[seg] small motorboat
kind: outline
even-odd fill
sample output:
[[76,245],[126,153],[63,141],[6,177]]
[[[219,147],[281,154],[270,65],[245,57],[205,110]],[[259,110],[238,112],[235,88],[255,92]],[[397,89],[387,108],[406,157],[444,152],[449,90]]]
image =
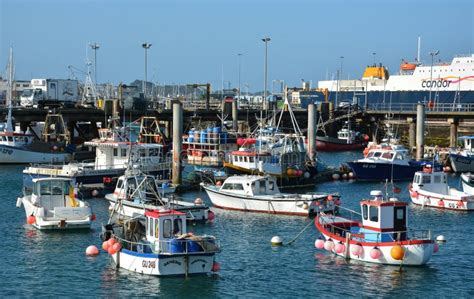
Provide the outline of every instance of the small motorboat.
[[52,229],[69,229],[90,228],[92,222],[95,218],[90,206],[87,203],[76,198],[74,194],[74,188],[70,179],[58,178],[53,177],[51,178],[41,178],[33,180],[33,188],[31,194],[27,194],[17,200],[17,207],[23,205],[26,213],[28,223],[41,230]]
[[[350,259],[374,263],[394,265],[408,265],[412,266],[426,264],[430,259],[433,253],[439,248],[432,238],[430,230],[413,230],[408,228],[407,213],[407,203],[401,202],[394,198],[384,199],[381,191],[373,191],[369,194],[375,197],[371,200],[364,200],[360,201],[361,214],[351,210],[340,207],[340,215],[328,215],[322,212],[315,218],[315,225],[322,235],[316,240],[315,245],[317,249],[325,249],[334,254]],[[362,220],[354,220],[358,218]]]
[[357,180],[375,181],[394,180],[411,180],[415,172],[423,169],[424,166],[434,164],[436,169],[442,169],[441,165],[435,162],[429,161],[418,161],[409,158],[408,150],[402,146],[393,145],[386,147],[376,147],[369,150],[366,157],[352,162],[347,162],[347,164],[353,171]]
[[215,207],[232,210],[238,210],[250,212],[258,212],[274,214],[282,214],[302,216],[306,216],[323,211],[329,212],[335,210],[336,206],[340,204],[340,199],[338,194],[331,195],[323,193],[297,194],[281,193],[278,188],[275,177],[268,175],[263,176],[255,175],[248,175],[244,176],[232,176],[226,179],[222,185],[212,185],[201,183],[201,185],[206,191],[211,201]]
[[462,173],[461,176],[462,185],[463,189],[464,192],[470,195],[474,195],[474,175],[471,173]]
[[203,274],[218,270],[218,265],[215,261],[215,254],[221,251],[218,240],[212,236],[198,236],[186,232],[186,214],[175,210],[146,210],[144,216],[127,220],[118,226],[111,224],[105,225],[102,237],[104,242],[102,247],[108,251],[117,267],[142,274],[162,276],[180,275]]
[[157,181],[154,176],[144,174],[138,169],[128,169],[124,175],[119,177],[114,192],[104,196],[110,202],[110,209],[119,215],[127,217],[135,217],[139,215],[144,215],[145,210],[165,208],[171,209],[185,213],[188,221],[206,221],[214,216],[212,211],[205,205],[201,199],[196,199],[194,203],[175,199],[173,197],[165,196],[165,190],[170,189],[162,184],[162,187],[158,186]]
[[363,149],[367,145],[368,141],[368,135],[362,135],[358,132],[353,131],[349,128],[343,128],[337,132],[337,138],[326,136],[316,136],[316,149],[319,151],[326,151],[330,152],[335,151],[350,151]]
[[474,210],[474,195],[470,195],[467,193],[450,187],[447,183],[447,177],[446,173],[438,171],[432,171],[431,167],[425,167],[424,171],[419,171],[415,173],[412,184],[410,188],[410,196],[413,203],[419,205],[426,207],[431,207],[443,209],[460,210],[469,211]]
[[458,138],[464,141],[464,149],[457,151],[451,151],[449,155],[450,164],[454,172],[474,172],[474,150],[473,146],[474,140],[474,136],[462,136]]

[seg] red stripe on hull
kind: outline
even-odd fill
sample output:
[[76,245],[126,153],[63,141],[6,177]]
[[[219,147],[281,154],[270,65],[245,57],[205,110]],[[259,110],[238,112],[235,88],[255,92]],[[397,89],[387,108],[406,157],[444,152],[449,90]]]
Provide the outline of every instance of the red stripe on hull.
[[359,143],[346,144],[342,143],[335,143],[317,140],[316,141],[316,150],[319,151],[350,151],[364,149],[367,144],[368,143],[364,141]]

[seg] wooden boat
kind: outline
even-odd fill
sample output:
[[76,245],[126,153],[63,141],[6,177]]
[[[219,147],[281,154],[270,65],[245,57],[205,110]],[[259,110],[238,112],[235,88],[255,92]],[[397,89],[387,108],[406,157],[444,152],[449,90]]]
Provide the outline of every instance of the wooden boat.
[[375,198],[371,200],[364,200],[360,201],[361,213],[341,208],[340,215],[329,215],[322,213],[315,218],[315,225],[322,235],[315,242],[316,248],[326,250],[339,256],[360,261],[392,265],[407,265],[414,266],[426,264],[438,249],[437,245],[432,238],[430,230],[413,230],[408,228],[407,213],[407,203],[401,202],[394,198],[387,200],[383,198],[381,191],[372,191],[371,195]]

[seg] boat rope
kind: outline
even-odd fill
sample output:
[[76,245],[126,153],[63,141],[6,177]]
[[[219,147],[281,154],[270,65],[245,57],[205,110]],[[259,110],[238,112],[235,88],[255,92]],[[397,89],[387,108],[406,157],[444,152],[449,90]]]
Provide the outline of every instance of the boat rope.
[[294,238],[289,242],[285,245],[290,245],[297,240],[298,237],[312,224],[313,224],[313,219],[310,219],[309,223],[294,237],[296,238]]

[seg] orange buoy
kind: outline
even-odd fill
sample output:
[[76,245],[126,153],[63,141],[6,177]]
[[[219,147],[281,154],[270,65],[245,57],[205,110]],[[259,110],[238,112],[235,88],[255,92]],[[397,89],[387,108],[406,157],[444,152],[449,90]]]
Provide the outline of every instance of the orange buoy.
[[104,241],[102,244],[102,248],[104,251],[108,251],[109,247],[109,245],[107,241]]
[[405,252],[403,248],[399,245],[396,245],[392,247],[390,253],[391,253],[391,257],[396,260],[402,260],[404,257]]
[[34,224],[36,221],[36,219],[34,215],[29,215],[27,218],[27,223],[30,225]]
[[110,238],[107,242],[110,248],[112,246],[116,243],[116,241],[114,238]]
[[119,252],[122,248],[122,245],[121,244],[117,242],[118,243],[115,243],[112,247],[115,252]]

